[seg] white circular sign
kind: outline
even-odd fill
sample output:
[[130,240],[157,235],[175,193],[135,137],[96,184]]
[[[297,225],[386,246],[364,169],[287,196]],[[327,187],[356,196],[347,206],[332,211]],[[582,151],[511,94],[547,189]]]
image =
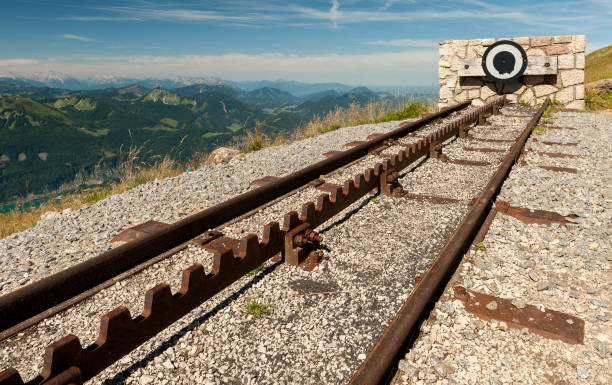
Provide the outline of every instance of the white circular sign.
[[487,49],[483,55],[482,64],[483,69],[488,78],[492,80],[504,82],[514,80],[523,74],[527,66],[527,55],[521,46],[514,42],[505,40],[496,42]]

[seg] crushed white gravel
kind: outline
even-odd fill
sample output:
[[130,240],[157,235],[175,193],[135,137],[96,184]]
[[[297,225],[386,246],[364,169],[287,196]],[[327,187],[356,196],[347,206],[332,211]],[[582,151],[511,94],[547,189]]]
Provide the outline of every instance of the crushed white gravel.
[[[554,114],[554,126],[578,128],[574,130],[547,130],[540,135],[532,135],[526,147],[525,165],[516,164],[497,198],[516,206],[557,212],[562,215],[577,214],[576,224],[565,227],[525,224],[512,217],[498,213],[484,241],[485,250],[472,250],[466,254],[443,295],[426,321],[422,324],[419,337],[400,362],[393,384],[612,384],[612,261],[611,244],[612,220],[612,163],[609,153],[612,146],[612,115],[562,112]],[[505,323],[484,321],[467,312],[462,302],[453,298],[454,285],[462,285],[472,290],[514,300],[515,305],[531,304],[570,314],[585,321],[584,345],[573,345],[539,336],[523,330],[509,328]],[[542,170],[538,165],[578,168],[579,174]],[[580,155],[575,159],[539,156],[538,151]],[[544,145],[543,141],[573,143],[578,146]]]
[[[493,164],[487,167],[446,165],[436,160],[427,160],[413,171],[402,176],[402,182],[409,191],[464,200],[456,204],[438,205],[387,197],[365,197],[320,227],[325,254],[329,259],[311,272],[269,261],[264,270],[252,276],[246,276],[95,377],[91,383],[177,384],[182,383],[222,384],[347,383],[414,286],[414,279],[425,271],[468,209],[466,202],[484,186],[501,158],[497,152],[484,157]],[[224,165],[206,168],[174,178],[145,185],[78,211],[49,216],[33,229],[0,241],[0,250],[11,251],[11,260],[1,260],[2,267],[20,268],[18,261],[29,260],[31,268],[17,281],[3,274],[6,291],[60,268],[54,264],[36,276],[39,264],[55,253],[58,265],[66,267],[110,247],[106,242],[122,229],[148,220],[169,222],[248,189],[250,181],[269,175],[282,175],[322,159],[322,152],[341,149],[343,143],[361,139],[374,132],[385,132],[395,128],[397,122],[343,129],[305,141],[258,151]],[[128,306],[133,317],[142,311],[145,290],[162,281],[169,283],[174,293],[178,288],[181,270],[198,261],[209,270],[212,256],[203,249],[191,247],[0,343],[3,368],[14,366],[26,380],[39,373],[45,346],[69,333],[77,335],[85,347],[97,337],[100,316],[120,305]],[[260,236],[264,223],[281,220],[283,214],[322,193],[310,187],[223,230],[230,236],[242,236],[252,231]],[[477,128],[479,135],[516,135],[520,130],[495,125]],[[377,158],[372,155],[358,167],[351,165],[328,181],[345,180]],[[460,153],[469,140],[460,139],[448,145],[461,158],[470,160],[472,153]],[[260,318],[247,312],[248,305],[254,301],[266,307]],[[104,236],[87,249],[98,226],[104,228]],[[75,229],[72,241],[56,237],[67,229]],[[57,255],[69,243],[75,252]],[[443,175],[442,167],[453,166],[453,173]],[[60,227],[51,235],[46,235],[55,226]]]

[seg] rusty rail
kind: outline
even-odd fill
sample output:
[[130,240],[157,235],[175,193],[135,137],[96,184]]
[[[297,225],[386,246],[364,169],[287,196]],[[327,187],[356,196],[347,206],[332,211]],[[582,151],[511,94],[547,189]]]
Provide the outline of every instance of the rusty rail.
[[444,286],[449,273],[459,260],[460,256],[468,249],[480,227],[485,220],[496,197],[513,164],[517,161],[527,140],[549,103],[548,98],[539,109],[511,148],[496,172],[491,178],[476,201],[457,228],[452,236],[440,252],[428,270],[412,292],[395,317],[355,373],[350,382],[353,385],[369,385],[382,383],[395,363],[402,348],[407,342],[418,326],[418,321],[437,294]]
[[140,239],[118,247],[0,297],[0,332],[8,329],[112,278],[131,268],[175,247],[223,223],[258,207],[317,178],[321,175],[332,171],[368,154],[368,151],[381,145],[387,140],[402,137],[439,118],[444,117],[467,106],[467,102],[443,109],[437,113],[417,121],[403,124],[398,128],[365,143],[334,156],[311,165],[265,186],[247,192],[178,221],[167,227]]
[[[116,361],[261,264],[283,251],[285,262],[297,265],[307,258],[308,243],[319,238],[312,230],[376,188],[383,192],[391,193],[392,176],[420,158],[428,155],[442,142],[454,136],[460,135],[468,124],[481,121],[489,114],[498,111],[505,99],[499,98],[448,124],[414,144],[407,146],[396,154],[344,183],[344,187],[338,186],[331,189],[330,194],[321,194],[316,203],[308,202],[303,205],[299,216],[295,211],[285,214],[282,230],[277,222],[271,222],[264,227],[263,238],[261,243],[256,234],[250,234],[239,240],[227,239],[238,245],[235,250],[221,246],[215,250],[212,269],[207,275],[201,264],[196,264],[184,270],[181,289],[173,295],[167,283],[161,283],[146,292],[144,312],[133,319],[128,309],[121,306],[103,316],[97,341],[84,349],[76,336],[70,334],[48,346],[45,354],[44,365],[41,374],[27,384],[78,384],[90,379]],[[0,385],[24,384],[19,373],[11,368],[0,373]],[[376,139],[380,141],[395,137],[394,131]],[[358,147],[366,151],[373,145],[367,143]]]

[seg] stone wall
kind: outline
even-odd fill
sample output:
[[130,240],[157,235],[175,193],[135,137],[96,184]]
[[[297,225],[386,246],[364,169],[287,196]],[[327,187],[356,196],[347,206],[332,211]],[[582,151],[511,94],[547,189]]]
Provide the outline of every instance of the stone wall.
[[[586,39],[584,35],[568,36],[517,37],[513,38],[460,40],[448,40],[440,43],[439,77],[440,91],[439,107],[451,105],[471,99],[474,105],[481,105],[498,95],[505,94],[511,102],[525,101],[531,104],[540,103],[548,97],[557,101],[567,108],[584,109],[584,75]],[[505,83],[495,83],[482,76],[465,76],[468,62],[480,61],[487,47],[499,40],[511,40],[521,45],[527,54],[528,62],[538,63],[546,61],[547,71],[542,70],[540,75],[535,67],[516,80]],[[551,64],[556,67],[556,71],[552,70]]]

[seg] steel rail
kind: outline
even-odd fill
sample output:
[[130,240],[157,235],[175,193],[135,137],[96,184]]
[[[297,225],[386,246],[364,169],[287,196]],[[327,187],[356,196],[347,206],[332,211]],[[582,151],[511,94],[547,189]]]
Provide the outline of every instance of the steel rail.
[[137,265],[171,249],[219,225],[256,208],[317,178],[321,175],[332,171],[368,154],[369,150],[381,145],[385,140],[399,138],[436,120],[468,106],[469,101],[444,109],[432,115],[413,122],[403,124],[398,128],[360,145],[295,172],[265,186],[246,192],[228,200],[178,221],[165,228],[140,239],[118,247],[98,255],[83,262],[0,297],[0,330],[1,332],[80,294],[108,280]]
[[396,361],[403,347],[416,330],[419,319],[423,316],[425,311],[434,300],[438,292],[443,289],[450,271],[458,263],[460,256],[464,254],[470,246],[474,237],[485,220],[496,197],[513,164],[517,161],[526,142],[535,126],[549,104],[549,98],[542,105],[538,110],[514,144],[496,172],[489,181],[474,204],[463,219],[421,280],[417,285],[376,344],[354,374],[349,384],[356,385],[370,385],[383,383]]
[[[344,187],[337,186],[330,194],[321,194],[316,205],[312,202],[304,203],[300,217],[295,211],[285,214],[282,231],[275,221],[264,226],[263,238],[260,243],[256,234],[249,234],[242,238],[236,251],[226,248],[221,249],[214,253],[212,270],[207,275],[202,265],[196,264],[184,270],[181,288],[177,293],[172,294],[167,283],[161,283],[146,292],[144,310],[137,318],[132,318],[128,309],[121,306],[103,316],[97,341],[83,349],[78,338],[70,334],[48,346],[45,353],[44,365],[41,374],[27,384],[46,384],[52,381],[57,384],[80,383],[88,380],[125,355],[258,266],[287,248],[305,228],[315,228],[387,181],[388,174],[399,171],[420,158],[430,153],[430,148],[458,133],[463,125],[481,120],[484,114],[498,110],[504,99],[500,98],[471,112],[467,115],[448,124],[414,144],[409,145],[392,157],[345,182]],[[23,384],[19,373],[11,368],[0,373],[0,385]],[[289,262],[286,252],[284,261]]]

